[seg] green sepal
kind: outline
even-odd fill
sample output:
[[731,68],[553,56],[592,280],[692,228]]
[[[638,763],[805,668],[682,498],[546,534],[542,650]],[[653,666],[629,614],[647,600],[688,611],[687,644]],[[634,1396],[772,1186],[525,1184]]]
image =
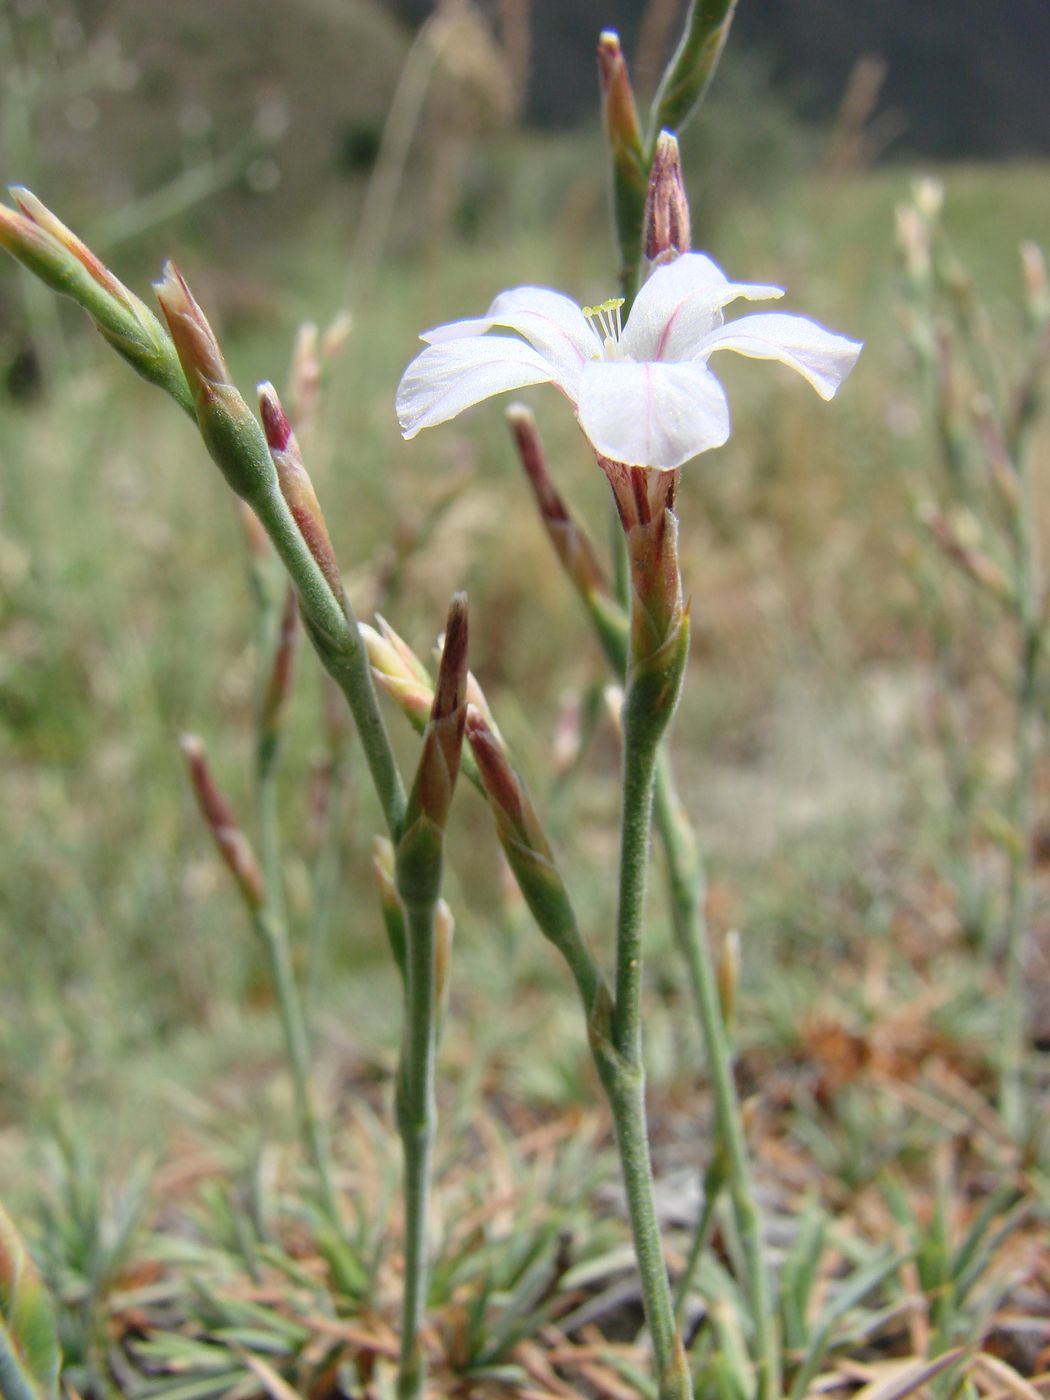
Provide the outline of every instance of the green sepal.
[[443,866],[443,830],[423,813],[417,812],[403,832],[396,847],[395,882],[399,897],[405,905],[417,908],[433,906],[440,896]]
[[624,702],[623,722],[625,731],[635,736],[635,742],[656,746],[673,716],[682,689],[688,657],[690,631],[688,614],[684,614],[661,647],[644,658],[632,659]]
[[137,334],[114,327],[94,318],[97,330],[116,353],[142,378],[167,392],[183,410],[194,418],[195,414],[194,401],[187,381],[170,338],[160,325],[156,323],[157,339],[151,340],[143,333]]
[[279,489],[276,472],[262,428],[235,387],[227,384],[203,385],[198,389],[197,415],[201,436],[213,460],[234,492],[250,504],[257,507]]

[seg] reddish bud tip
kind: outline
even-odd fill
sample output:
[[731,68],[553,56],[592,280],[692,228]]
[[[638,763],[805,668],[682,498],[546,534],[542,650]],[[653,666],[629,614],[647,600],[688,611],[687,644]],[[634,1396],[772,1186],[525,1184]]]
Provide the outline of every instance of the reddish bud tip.
[[216,337],[184,278],[174,262],[168,260],[163,265],[161,279],[154,283],[155,291],[182,366],[200,411],[202,394],[206,397],[215,386],[229,384],[229,373]]
[[601,564],[589,539],[572,517],[550,474],[533,414],[522,405],[512,405],[507,411],[507,416],[526,475],[534,494],[541,518],[556,552],[577,591],[587,600],[596,595],[609,597],[609,590]]
[[467,657],[468,626],[466,596],[461,593],[453,596],[448,616],[446,633],[432,705],[424,735],[424,741],[415,783],[409,801],[409,817],[405,820],[408,826],[415,808],[439,829],[444,828],[460,765],[466,715]]
[[203,743],[197,735],[187,734],[180,738],[180,746],[186,760],[190,778],[200,810],[210,830],[221,857],[233,875],[248,906],[254,911],[262,910],[265,900],[264,884],[261,869],[229,803],[216,784],[208,763]]
[[523,467],[545,523],[567,522],[569,518],[565,504],[551,477],[533,413],[523,405],[513,404],[507,409],[506,414]]
[[618,156],[626,150],[640,151],[642,142],[641,129],[627,66],[622,53],[618,34],[614,31],[603,31],[599,38],[598,49],[598,63],[605,128],[611,151]]
[[94,281],[123,305],[128,306],[137,301],[105,264],[27,188],[20,186],[11,186],[9,191],[20,211],[34,224],[51,236],[77,259],[89,273]]
[[671,132],[662,131],[658,138],[651,170],[645,207],[643,244],[646,258],[651,263],[664,262],[690,250],[691,242],[690,216],[677,139]]
[[446,718],[464,706],[467,680],[468,616],[466,594],[461,592],[454,595],[449,608],[433,706],[434,720]]
[[474,755],[485,792],[497,816],[508,822],[516,831],[520,831],[523,821],[522,790],[517,776],[509,762],[503,746],[483,715],[474,705],[468,705],[464,732]]
[[285,414],[276,392],[270,383],[262,383],[258,387],[260,411],[268,445],[272,451],[284,451],[287,447],[292,434],[291,424]]
[[327,524],[302,457],[299,445],[273,385],[265,381],[258,386],[258,401],[268,447],[276,471],[281,492],[303,539],[340,607],[345,608],[345,595],[341,576],[328,533]]

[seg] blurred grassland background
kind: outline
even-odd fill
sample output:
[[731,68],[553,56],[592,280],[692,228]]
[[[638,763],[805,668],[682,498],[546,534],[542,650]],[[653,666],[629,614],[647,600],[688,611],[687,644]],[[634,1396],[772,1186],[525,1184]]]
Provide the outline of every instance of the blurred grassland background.
[[[422,326],[479,312],[501,288],[536,281],[597,302],[616,287],[591,49],[599,21],[640,28],[646,6],[568,6],[587,34],[560,71],[586,98],[574,121],[543,127],[522,68],[550,21],[543,3],[468,13],[426,89],[390,214],[360,243],[384,127],[421,16],[376,4],[4,3],[3,176],[30,185],[140,292],[166,253],[176,257],[223,338],[240,386],[284,378],[296,325],[352,309],[354,333],[330,375],[308,460],[360,615],[374,604],[425,655],[454,588],[470,591],[473,665],[539,792],[583,892],[588,924],[605,950],[616,799],[616,740],[601,724],[580,778],[551,794],[546,771],[562,702],[600,677],[600,663],[532,512],[497,403],[406,446],[393,419],[393,391]],[[737,424],[730,444],[687,469],[682,496],[684,567],[696,625],[689,683],[675,738],[686,795],[710,861],[712,927],[744,932],[742,1046],[758,1068],[800,1056],[804,1020],[826,1010],[854,1028],[872,1017],[872,985],[893,1012],[922,998],[937,954],[942,1033],[979,1058],[994,1033],[978,974],[949,938],[937,949],[940,774],[925,745],[926,639],[908,561],[916,540],[911,503],[933,448],[898,315],[892,215],[922,157],[921,117],[883,103],[877,67],[858,70],[875,92],[834,117],[845,87],[821,95],[822,123],[800,116],[795,84],[770,84],[780,61],[761,35],[763,7],[741,0],[741,34],[686,141],[696,240],[735,276],[785,285],[787,305],[867,343],[856,373],[830,410],[779,367],[721,363]],[[240,531],[226,491],[187,423],[108,354],[73,307],[53,305],[6,263],[0,273],[0,743],[4,795],[0,815],[0,1189],[26,1193],[25,1144],[62,1100],[118,1155],[163,1140],[178,1090],[216,1095],[245,1120],[288,1113],[262,963],[190,801],[175,738],[189,728],[205,736],[221,781],[247,816],[254,636]],[[562,986],[561,970],[501,883],[495,843],[479,801],[465,786],[458,801],[448,893],[460,920],[446,1083],[496,1082],[540,1101],[570,1099],[589,1073],[568,994],[543,1064],[525,1061],[540,989]],[[382,938],[367,866],[375,809],[364,780],[352,791],[343,888],[314,1016],[334,1089],[350,1062],[364,1081],[388,1075],[400,1027],[399,993]],[[1038,144],[1006,139],[995,164],[957,147],[943,166],[948,228],[982,288],[1008,358],[1020,324],[1017,246],[1024,237],[1050,245],[1048,170]],[[302,647],[282,784],[292,913],[302,927],[308,911],[307,771],[321,734],[319,671]],[[670,1093],[696,1057],[659,897],[653,898],[654,1079]],[[607,525],[603,484],[564,406],[548,391],[530,392],[561,484],[600,539]],[[846,76],[867,49],[842,37]]]

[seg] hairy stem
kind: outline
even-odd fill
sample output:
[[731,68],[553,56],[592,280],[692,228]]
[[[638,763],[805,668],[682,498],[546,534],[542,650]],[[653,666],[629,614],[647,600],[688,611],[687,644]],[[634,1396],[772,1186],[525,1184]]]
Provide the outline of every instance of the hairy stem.
[[728,1188],[745,1254],[756,1342],[760,1400],[773,1400],[779,1392],[779,1359],[768,1265],[765,1255],[761,1216],[754,1193],[739,1098],[734,1078],[732,1048],[719,998],[717,977],[703,912],[704,878],[692,833],[682,814],[666,749],[661,749],[657,762],[655,784],[655,820],[667,858],[668,879],[676,941],[686,965],[707,1056],[719,1141],[718,1149],[724,1156]]
[[423,1393],[426,1373],[425,1354],[420,1336],[425,1313],[428,1279],[427,1223],[433,1140],[435,1130],[434,1073],[436,1042],[436,1008],[434,916],[437,904],[406,905],[405,1027],[397,1091],[397,1117],[404,1157],[405,1259],[401,1343],[397,1394],[400,1400],[419,1400]]
[[659,1400],[692,1400],[692,1382],[676,1321],[655,1206],[645,1104],[645,1077],[642,1065],[629,1063],[614,1053],[599,1060],[599,1067],[614,1122],[634,1247],[640,1277],[645,1315],[656,1361]]
[[661,729],[671,715],[660,717],[642,711],[627,699],[623,709],[624,745],[619,898],[617,925],[615,997],[611,1020],[612,1053],[601,1063],[603,1081],[613,1115],[645,1311],[656,1361],[660,1400],[681,1400],[692,1395],[691,1380],[676,1323],[655,1205],[646,1116],[641,1014],[642,976],[642,933],[656,760]]

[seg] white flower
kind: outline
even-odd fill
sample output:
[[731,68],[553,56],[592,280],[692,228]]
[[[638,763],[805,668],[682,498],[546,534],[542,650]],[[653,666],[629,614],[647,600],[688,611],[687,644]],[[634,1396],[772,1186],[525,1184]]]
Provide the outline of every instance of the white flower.
[[[724,325],[723,308],[735,299],[761,300],[781,297],[781,288],[731,282],[708,256],[690,252],[655,270],[640,290],[626,325],[620,328],[619,300],[583,309],[566,296],[546,288],[524,286],[499,294],[483,317],[433,328],[420,336],[429,346],[408,365],[397,394],[397,416],[406,439],[497,393],[543,382],[552,382],[571,402],[584,432],[599,455],[623,463],[668,471],[727,440],[731,421],[725,392],[706,362],[713,351],[729,349],[753,358],[779,360],[800,372],[825,400],[831,398],[854,364],[861,346],[802,317],[780,313],[751,314]],[[515,332],[515,336],[486,334],[495,327]]]

